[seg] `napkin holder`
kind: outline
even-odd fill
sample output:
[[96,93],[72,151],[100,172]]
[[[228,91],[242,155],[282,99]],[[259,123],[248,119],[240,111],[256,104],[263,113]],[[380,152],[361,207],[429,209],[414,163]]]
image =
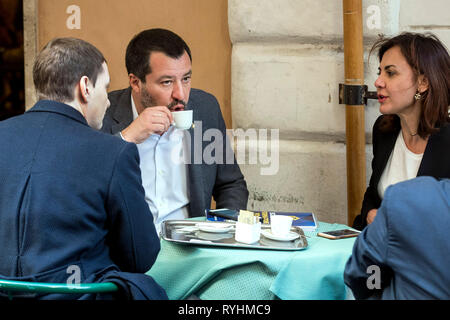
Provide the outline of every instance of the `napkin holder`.
[[252,244],[258,241],[259,241],[260,237],[261,229],[261,222],[256,222],[258,223],[251,224],[240,222],[236,222],[235,239],[235,240],[239,242],[248,244]]

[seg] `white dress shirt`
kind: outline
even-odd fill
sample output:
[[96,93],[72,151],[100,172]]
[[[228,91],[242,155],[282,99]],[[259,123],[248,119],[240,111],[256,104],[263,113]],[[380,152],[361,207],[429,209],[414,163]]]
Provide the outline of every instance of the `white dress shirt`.
[[400,131],[393,150],[389,158],[378,185],[378,192],[381,199],[384,197],[384,193],[388,186],[393,184],[411,179],[416,177],[424,154],[416,154],[408,149],[405,142],[401,131]]
[[[137,145],[140,158],[140,166],[143,186],[145,191],[145,197],[154,218],[154,222],[156,229],[159,235],[161,228],[161,223],[165,220],[180,219],[184,219],[188,217],[188,207],[189,201],[187,165],[180,161],[180,154],[182,155],[187,145],[186,131],[177,129],[172,125],[168,131],[161,136],[157,134],[153,134],[143,142]],[[136,119],[138,115],[132,96],[131,98],[133,115],[133,119]]]

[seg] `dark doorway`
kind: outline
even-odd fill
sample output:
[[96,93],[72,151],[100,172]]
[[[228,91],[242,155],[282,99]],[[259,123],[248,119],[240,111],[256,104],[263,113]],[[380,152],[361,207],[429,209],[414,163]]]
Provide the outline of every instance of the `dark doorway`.
[[24,70],[23,20],[23,7],[22,0],[0,0],[0,121],[16,115],[24,113],[25,109]]

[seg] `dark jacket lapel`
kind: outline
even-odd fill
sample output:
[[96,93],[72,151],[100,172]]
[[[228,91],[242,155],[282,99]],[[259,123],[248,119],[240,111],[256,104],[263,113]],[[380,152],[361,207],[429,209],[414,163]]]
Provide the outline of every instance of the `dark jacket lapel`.
[[446,124],[448,125],[441,127],[437,133],[431,135],[427,144],[426,148],[424,152],[423,158],[418,171],[417,176],[432,176],[436,178],[445,177],[449,174],[450,152],[449,148],[450,142],[450,125]]
[[112,116],[115,121],[112,125],[112,132],[116,133],[126,128],[133,120],[131,101],[131,86],[121,92],[121,94],[117,97],[118,99],[116,103],[114,103],[115,107],[115,110],[113,110]]
[[84,117],[79,111],[72,107],[68,105],[63,103],[50,100],[40,100],[29,110],[26,112],[47,112],[56,113],[70,118],[74,120],[83,124],[88,125],[87,121]]

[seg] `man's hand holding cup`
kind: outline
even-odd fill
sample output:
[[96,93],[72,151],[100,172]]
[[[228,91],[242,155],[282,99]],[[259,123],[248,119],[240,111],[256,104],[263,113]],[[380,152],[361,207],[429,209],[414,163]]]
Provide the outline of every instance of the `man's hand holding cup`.
[[121,132],[121,134],[124,140],[138,144],[144,141],[152,134],[157,134],[161,135],[168,130],[170,126],[173,122],[173,117],[169,109],[165,106],[157,106],[153,107],[145,108],[133,122],[126,128]]

